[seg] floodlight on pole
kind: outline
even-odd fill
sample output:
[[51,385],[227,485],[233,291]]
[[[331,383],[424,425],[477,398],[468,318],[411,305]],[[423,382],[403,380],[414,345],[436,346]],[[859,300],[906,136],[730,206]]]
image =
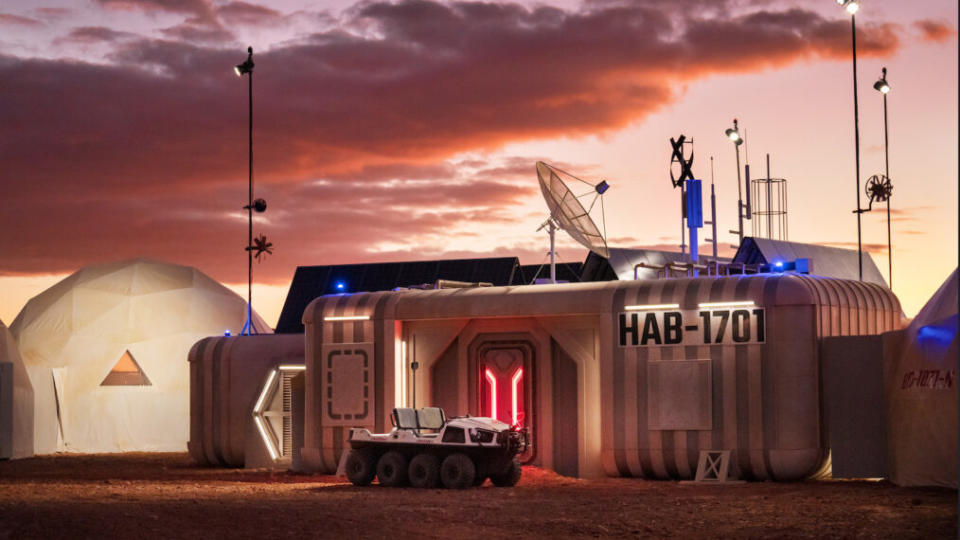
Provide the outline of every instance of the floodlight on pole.
[[253,139],[252,135],[253,117],[252,85],[254,64],[252,55],[253,51],[252,47],[247,47],[248,57],[244,62],[235,66],[233,71],[239,76],[248,75],[248,197],[248,204],[244,207],[248,212],[248,243],[245,249],[248,253],[248,300],[246,320],[240,335],[249,335],[257,332],[253,325],[252,312],[252,265],[255,247],[253,236],[253,227],[252,222],[254,209],[262,213],[266,208],[266,202],[261,199],[254,201],[253,196]]
[[254,66],[255,65],[252,58],[252,47],[248,47],[248,57],[243,63],[235,65],[234,70],[235,74],[239,77],[241,77],[245,74],[252,74]]
[[736,231],[738,235],[738,249],[743,241],[743,222],[744,218],[743,190],[742,181],[740,169],[739,147],[745,140],[740,136],[738,126],[738,120],[734,117],[733,122],[734,124],[732,128],[728,128],[725,132],[726,137],[734,143],[736,156],[737,179],[738,195],[738,230]]
[[885,66],[882,70],[882,74],[881,78],[877,80],[874,84],[874,89],[884,94],[889,93],[890,87],[886,79],[886,70]]
[[853,15],[859,11],[860,7],[859,0],[835,0],[838,6],[842,7],[851,15]]
[[738,146],[743,143],[743,140],[739,133],[737,123],[737,119],[734,119],[734,128],[728,128],[725,132],[726,136]]
[[860,182],[860,150],[858,92],[857,81],[855,13],[859,11],[860,5],[858,0],[837,0],[837,4],[844,8],[851,17],[852,43],[853,88],[854,108],[855,154],[855,164],[857,208],[854,212],[857,216],[858,250],[858,280],[863,281],[862,219],[861,215],[864,211],[861,207]]

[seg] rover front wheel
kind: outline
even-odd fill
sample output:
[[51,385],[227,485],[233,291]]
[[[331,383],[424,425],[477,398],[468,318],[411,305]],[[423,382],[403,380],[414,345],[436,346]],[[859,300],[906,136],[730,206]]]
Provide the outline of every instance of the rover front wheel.
[[472,460],[467,456],[461,453],[455,453],[446,457],[441,465],[440,474],[441,480],[444,486],[450,489],[463,489],[471,486],[475,480],[476,472],[476,468]]
[[417,454],[410,462],[408,469],[408,475],[411,486],[419,488],[434,488],[439,484],[440,468],[440,463],[436,456],[429,454]]
[[367,452],[363,452],[358,450],[350,450],[347,456],[345,465],[347,478],[356,486],[368,486],[373,480],[376,472],[374,466],[374,456]]
[[514,458],[507,467],[504,472],[498,475],[491,475],[490,477],[493,484],[498,487],[511,487],[516,485],[521,478],[522,470],[521,465],[518,458]]

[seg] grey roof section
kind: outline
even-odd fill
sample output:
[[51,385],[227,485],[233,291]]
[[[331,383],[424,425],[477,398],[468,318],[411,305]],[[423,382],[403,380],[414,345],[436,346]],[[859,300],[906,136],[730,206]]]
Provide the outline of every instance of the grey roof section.
[[[557,261],[556,266],[556,279],[560,282],[566,282],[573,283],[581,281],[581,276],[583,263],[579,262],[574,262],[570,263]],[[550,266],[548,261],[542,264],[524,265],[520,266],[521,284],[533,284],[535,279],[549,279],[550,273]]]
[[[732,260],[736,263],[759,264],[770,264],[780,261],[787,262],[802,258],[809,258],[812,263],[811,274],[821,276],[855,280],[859,279],[857,251],[835,247],[761,238],[746,237]],[[887,287],[887,284],[869,253],[863,252],[863,280]]]
[[[689,254],[683,255],[681,253],[646,249],[616,248],[611,247],[608,261],[611,268],[619,280],[634,280],[634,266],[639,263],[643,263],[655,265],[664,265],[676,262],[689,262]],[[637,274],[638,279],[657,279],[657,270],[640,268]],[[713,258],[701,255],[698,262],[704,263]],[[717,258],[722,263],[731,262],[726,258]]]

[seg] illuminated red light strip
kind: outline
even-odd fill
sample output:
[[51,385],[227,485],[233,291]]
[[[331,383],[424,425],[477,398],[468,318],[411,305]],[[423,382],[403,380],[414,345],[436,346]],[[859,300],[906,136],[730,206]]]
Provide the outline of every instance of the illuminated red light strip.
[[518,425],[518,403],[519,383],[522,379],[523,371],[522,367],[517,369],[512,378],[512,425]]
[[497,419],[497,396],[496,379],[492,372],[491,372],[488,367],[485,371],[485,376],[488,381],[490,385],[490,394],[491,414],[491,418]]

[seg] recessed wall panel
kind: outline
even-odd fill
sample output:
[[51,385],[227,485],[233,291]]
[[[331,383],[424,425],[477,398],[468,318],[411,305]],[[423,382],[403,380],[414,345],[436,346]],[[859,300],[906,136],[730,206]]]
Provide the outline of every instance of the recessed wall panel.
[[711,378],[710,359],[699,360],[659,361],[650,361],[647,368],[648,402],[648,421],[651,430],[712,430]]
[[322,347],[323,425],[330,426],[360,426],[372,423],[374,369],[373,356],[374,348],[372,342],[358,344],[326,344]]

